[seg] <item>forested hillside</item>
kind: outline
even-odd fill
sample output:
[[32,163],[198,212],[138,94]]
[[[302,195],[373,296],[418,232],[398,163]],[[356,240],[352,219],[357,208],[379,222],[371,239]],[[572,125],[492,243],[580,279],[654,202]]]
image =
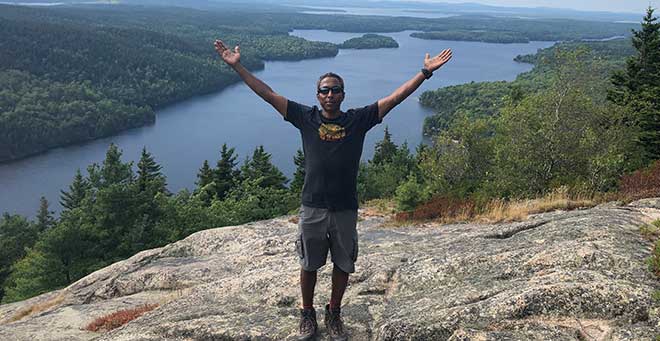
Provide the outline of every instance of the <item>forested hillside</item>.
[[[131,6],[57,6],[46,8],[0,5],[0,47],[0,53],[0,162],[19,158],[59,146],[110,135],[122,130],[153,123],[155,108],[197,95],[219,90],[237,80],[236,75],[218,60],[210,46],[214,39],[221,37],[231,45],[240,43],[243,47],[243,63],[250,69],[263,68],[263,60],[296,60],[336,55],[338,47],[331,43],[313,42],[287,35],[291,29],[322,29],[353,32],[389,32],[405,30],[433,31],[446,39],[483,40],[483,30],[493,31],[486,40],[506,41],[510,35],[525,40],[557,40],[607,37],[626,34],[633,25],[569,20],[528,20],[474,16],[465,16],[437,19],[343,16],[324,16],[292,13],[276,6],[268,6],[260,10],[234,5],[207,11],[182,8]],[[465,33],[456,36],[457,29]],[[390,40],[386,46],[394,46]]]
[[[242,62],[251,70],[263,68],[263,59],[297,59],[330,56],[337,54],[337,47],[330,43],[312,42],[287,35],[286,31],[259,29],[244,29],[220,25],[203,30],[205,23],[196,22],[196,18],[170,13],[171,24],[153,14],[146,17],[127,11],[108,11],[85,9],[64,12],[0,5],[0,46],[11,47],[0,49],[0,161],[15,159],[54,147],[110,135],[122,130],[155,122],[154,109],[193,96],[218,90],[238,80],[234,72],[218,60],[211,43],[215,37],[222,37],[232,41],[240,41],[248,46]],[[107,15],[113,18],[114,26],[106,23]]]
[[562,58],[562,51],[581,51],[576,57],[580,63],[587,63],[593,73],[590,86],[599,90],[601,99],[606,95],[605,90],[612,72],[624,66],[626,58],[632,56],[635,51],[629,39],[618,39],[610,41],[594,42],[569,42],[557,44],[549,48],[539,50],[535,55],[516,56],[515,61],[532,63],[536,66],[529,72],[519,75],[515,81],[479,82],[452,86],[422,93],[420,100],[423,105],[434,108],[435,114],[426,118],[423,130],[425,135],[432,136],[447,128],[452,119],[464,113],[472,117],[486,117],[498,114],[507,99],[518,99],[527,94],[535,93],[541,89],[546,89],[550,82],[553,74],[561,68],[566,66],[566,60]]
[[[481,82],[449,87],[423,93],[421,97],[422,103],[435,109],[437,113],[426,119],[424,132],[435,141],[435,148],[427,157],[437,188],[431,192],[466,198],[529,197],[544,193],[549,189],[564,186],[574,193],[591,193],[615,190],[621,175],[646,165],[657,158],[653,152],[657,137],[649,135],[657,124],[657,115],[649,106],[652,102],[651,97],[641,100],[649,114],[634,108],[636,95],[614,79],[618,76],[644,70],[639,77],[654,79],[652,68],[641,68],[632,63],[660,63],[651,55],[639,54],[641,38],[635,37],[634,46],[629,39],[603,42],[561,43],[530,56],[520,56],[516,59],[536,63],[533,70],[519,76],[514,82]],[[647,86],[650,92],[657,91],[657,86],[650,79]],[[613,95],[624,91],[628,94],[618,97]],[[648,137],[648,142],[641,142],[641,136]]]

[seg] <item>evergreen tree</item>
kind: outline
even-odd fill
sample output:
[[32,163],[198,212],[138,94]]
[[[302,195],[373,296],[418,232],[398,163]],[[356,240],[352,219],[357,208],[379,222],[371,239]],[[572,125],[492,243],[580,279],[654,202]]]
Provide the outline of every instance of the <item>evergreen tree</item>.
[[415,160],[418,165],[420,164],[424,156],[428,151],[430,147],[422,142],[420,142],[417,146],[415,152]]
[[210,206],[213,200],[213,199],[217,197],[216,189],[216,185],[214,181],[215,172],[216,171],[209,166],[208,160],[205,160],[197,175],[197,179],[196,183],[197,187],[195,191],[197,196],[206,206]]
[[88,169],[91,188],[89,192],[90,200],[84,200],[82,210],[85,216],[80,220],[89,226],[90,238],[95,239],[95,256],[98,262],[113,262],[133,254],[138,250],[139,245],[134,244],[128,235],[145,213],[150,215],[153,196],[149,200],[146,192],[140,192],[132,168],[132,163],[122,163],[121,158],[121,152],[115,145],[111,144],[101,167],[94,163]]
[[205,160],[202,167],[198,171],[196,184],[198,189],[200,189],[206,186],[212,182],[214,181],[214,171],[209,165],[208,160]]
[[81,173],[80,169],[77,169],[76,174],[72,183],[69,187],[69,191],[68,192],[61,190],[60,204],[64,207],[69,210],[79,207],[86,194],[86,191],[90,188],[88,181],[84,179]]
[[626,69],[615,73],[612,77],[613,89],[609,91],[608,98],[613,102],[628,108],[632,113],[631,123],[637,124],[640,130],[638,139],[638,143],[644,151],[645,163],[660,158],[660,101],[657,100],[660,96],[660,24],[653,15],[654,10],[649,7],[642,23],[642,29],[638,31],[633,30],[632,43],[638,53],[627,60]]
[[5,294],[6,283],[5,282],[12,272],[12,268],[16,262],[25,256],[27,248],[32,247],[37,240],[38,234],[36,227],[25,218],[18,215],[10,215],[6,213],[0,218],[0,302],[2,301]]
[[138,163],[138,177],[136,182],[138,193],[138,200],[136,200],[135,215],[129,218],[133,222],[124,239],[132,251],[136,252],[159,243],[163,238],[154,227],[160,218],[164,213],[159,204],[157,197],[161,194],[170,195],[166,188],[166,181],[165,177],[161,172],[161,166],[156,163],[152,155],[143,147],[141,157]]
[[12,272],[5,285],[7,293],[4,302],[11,302],[26,299],[35,295],[53,290],[69,284],[101,266],[97,265],[89,265],[98,261],[98,257],[90,257],[89,250],[94,250],[95,246],[76,218],[81,214],[81,210],[74,209],[68,212],[57,225],[41,234],[38,241],[26,249],[26,255],[12,266]]
[[36,225],[38,232],[42,232],[53,227],[56,222],[53,216],[53,212],[49,210],[49,204],[47,200],[44,196],[41,196],[40,201],[40,205],[37,214],[37,225]]
[[166,181],[161,172],[161,166],[156,163],[152,155],[143,146],[141,157],[138,163],[138,187],[141,193],[148,190],[154,191],[152,193],[166,193]]
[[112,143],[106,152],[106,156],[100,171],[103,186],[107,186],[113,184],[127,183],[133,180],[132,162],[126,163],[122,163],[121,159],[122,153],[116,145]]
[[290,189],[295,193],[301,193],[303,188],[305,175],[305,159],[304,154],[302,150],[298,149],[293,159],[296,166],[296,169],[294,173],[293,181],[291,182]]
[[271,155],[265,151],[263,146],[259,146],[254,150],[251,160],[249,157],[242,167],[241,172],[244,179],[257,180],[259,187],[267,188],[284,189],[285,185],[288,181],[281,171],[276,166],[271,163]]
[[226,144],[223,144],[221,150],[221,158],[218,160],[216,169],[214,171],[214,179],[217,197],[220,201],[224,199],[229,191],[235,187],[240,181],[240,171],[236,169],[237,163],[236,161],[235,148],[228,148]]
[[27,299],[34,296],[62,287],[67,284],[61,280],[62,276],[57,260],[33,248],[29,248],[25,257],[16,262],[12,268],[12,272],[5,285],[6,295],[3,299],[3,303],[9,303]]
[[375,150],[374,155],[372,159],[372,164],[381,164],[391,162],[397,150],[397,146],[392,142],[390,133],[386,125],[383,139],[375,145]]
[[405,177],[411,172],[415,170],[416,166],[416,160],[414,155],[412,155],[408,146],[407,141],[403,141],[405,142],[399,147],[397,147],[396,151],[392,158],[392,165],[405,172],[404,177]]
[[90,189],[93,189],[92,188],[97,190],[103,186],[102,184],[102,180],[101,167],[96,163],[87,166],[88,180]]

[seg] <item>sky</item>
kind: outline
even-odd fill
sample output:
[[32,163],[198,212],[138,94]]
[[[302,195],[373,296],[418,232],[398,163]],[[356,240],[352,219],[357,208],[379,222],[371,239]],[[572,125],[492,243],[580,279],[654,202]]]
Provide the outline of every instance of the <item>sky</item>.
[[564,8],[580,10],[599,11],[620,12],[637,13],[644,12],[649,5],[657,9],[655,14],[660,14],[660,0],[568,0],[543,0],[539,1],[521,0],[420,0],[426,2],[433,2],[456,3],[472,2],[490,5],[501,6],[530,7],[543,7]]

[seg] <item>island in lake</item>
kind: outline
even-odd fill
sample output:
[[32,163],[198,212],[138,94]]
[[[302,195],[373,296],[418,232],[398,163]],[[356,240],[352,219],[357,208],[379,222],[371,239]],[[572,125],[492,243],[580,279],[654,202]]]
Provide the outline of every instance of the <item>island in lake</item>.
[[343,43],[337,46],[341,49],[367,49],[390,48],[398,48],[399,46],[397,42],[392,37],[375,34],[364,34],[363,36],[359,37],[352,38],[347,40]]

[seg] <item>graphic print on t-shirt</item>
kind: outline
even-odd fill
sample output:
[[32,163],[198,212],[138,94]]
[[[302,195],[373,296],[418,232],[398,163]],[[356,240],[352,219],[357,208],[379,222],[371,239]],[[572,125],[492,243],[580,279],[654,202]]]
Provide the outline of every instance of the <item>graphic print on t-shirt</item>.
[[319,136],[321,140],[325,141],[329,141],[333,142],[342,140],[346,135],[345,128],[336,124],[326,123],[322,123],[319,128]]

